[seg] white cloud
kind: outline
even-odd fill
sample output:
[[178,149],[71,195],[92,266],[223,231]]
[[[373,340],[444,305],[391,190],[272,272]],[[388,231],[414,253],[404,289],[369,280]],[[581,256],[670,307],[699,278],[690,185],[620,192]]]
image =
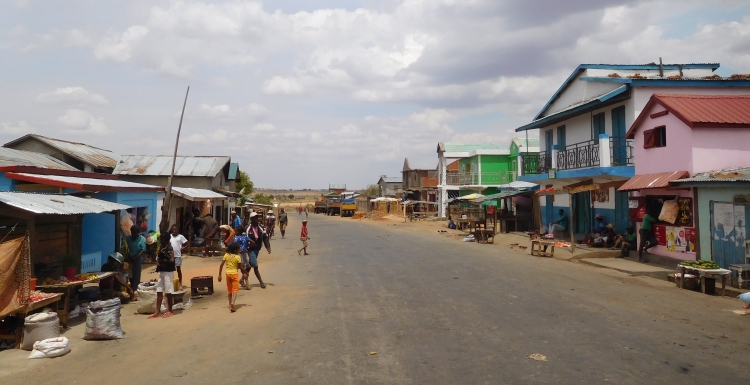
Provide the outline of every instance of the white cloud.
[[99,43],[94,50],[95,57],[100,60],[109,60],[117,62],[123,62],[127,61],[133,57],[134,51],[144,38],[149,32],[148,27],[137,25],[128,28],[124,33],[109,32]]
[[234,108],[227,104],[221,104],[212,106],[206,103],[202,103],[198,108],[197,112],[200,117],[207,119],[224,123],[229,123],[244,122],[248,120],[261,120],[268,116],[270,113],[268,109],[262,105],[257,103],[251,103],[246,107]]
[[57,118],[57,122],[65,128],[63,131],[71,134],[82,134],[103,135],[111,133],[111,130],[106,126],[104,118],[96,118],[86,111],[78,109],[67,109],[65,114]]
[[299,82],[297,79],[291,78],[285,78],[278,76],[276,76],[271,79],[265,82],[263,89],[266,94],[275,95],[298,95],[304,92],[303,86]]
[[272,124],[268,123],[261,123],[256,125],[255,125],[252,130],[254,132],[260,132],[267,133],[271,132],[276,131],[276,127]]
[[82,105],[89,104],[106,105],[110,103],[103,95],[90,92],[82,87],[66,87],[62,88],[58,88],[54,91],[43,93],[36,97],[36,101],[42,103],[59,104],[66,103]]
[[25,121],[18,121],[17,124],[3,122],[0,126],[0,134],[7,135],[23,135],[35,132],[35,128],[31,126]]

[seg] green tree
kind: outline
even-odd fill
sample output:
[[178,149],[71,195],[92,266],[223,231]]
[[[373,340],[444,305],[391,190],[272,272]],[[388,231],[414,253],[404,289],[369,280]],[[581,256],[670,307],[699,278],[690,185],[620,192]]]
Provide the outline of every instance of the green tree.
[[288,195],[288,199],[291,200],[293,200],[295,196],[293,194],[289,194],[291,195]]
[[269,196],[262,193],[258,193],[253,196],[254,203],[270,205],[271,203],[272,196]]
[[362,194],[366,196],[371,196],[378,197],[380,193],[380,186],[376,184],[371,184],[367,186],[367,188],[362,191]]
[[254,189],[254,183],[250,179],[249,175],[243,171],[239,171],[240,181],[236,183],[235,192],[242,194],[242,197],[238,198],[239,205],[243,205],[249,196],[253,193]]

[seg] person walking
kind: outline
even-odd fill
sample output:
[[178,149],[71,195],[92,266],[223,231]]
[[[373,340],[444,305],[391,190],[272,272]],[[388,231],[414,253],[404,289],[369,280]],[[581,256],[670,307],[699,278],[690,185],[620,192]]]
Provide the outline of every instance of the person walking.
[[274,214],[273,210],[269,210],[268,214],[266,218],[266,224],[265,222],[267,232],[269,236],[269,240],[273,238],[276,221],[276,218]]
[[180,285],[180,290],[184,290],[183,281],[183,277],[181,268],[182,264],[182,252],[187,249],[188,245],[188,240],[179,232],[179,228],[175,223],[171,227],[169,242],[173,252],[174,260],[175,265]]
[[307,225],[308,220],[303,220],[302,225],[300,239],[303,245],[302,249],[298,250],[298,254],[301,255],[301,253],[304,249],[304,255],[309,255],[307,252],[308,243],[309,237]]
[[126,261],[131,264],[132,272],[130,286],[133,291],[137,291],[137,288],[140,282],[143,257],[146,252],[146,239],[141,235],[138,227],[134,225],[131,228],[131,236],[126,236],[125,240],[128,247],[129,255]]
[[285,237],[285,233],[288,221],[288,216],[284,208],[281,208],[280,211],[278,218],[279,227],[281,234],[283,240]]
[[241,218],[237,215],[236,211],[232,211],[231,214],[231,227],[234,229],[239,226],[242,226],[242,222]]
[[241,259],[241,266],[244,270],[242,277],[240,279],[240,286],[248,290],[251,289],[247,282],[248,276],[247,271],[249,268],[249,260],[248,251],[249,239],[246,234],[245,230],[242,226],[238,226],[235,230],[235,236],[233,242],[239,244],[240,246],[239,254]]
[[266,289],[266,285],[263,281],[259,272],[258,255],[264,245],[269,255],[271,252],[271,248],[269,238],[267,233],[259,223],[259,213],[251,213],[250,216],[251,223],[247,231],[247,235],[249,239],[248,251],[249,261],[248,261],[250,268],[252,268],[256,277],[260,283],[262,288]]
[[655,218],[648,213],[646,213],[643,218],[641,226],[639,231],[640,239],[640,243],[638,249],[638,257],[640,262],[648,263],[649,261],[643,258],[643,252],[658,245],[658,242],[655,237],[652,230],[653,226],[657,221]]
[[165,294],[167,295],[167,312],[163,314],[163,318],[168,318],[174,315],[172,307],[173,300],[170,295],[174,292],[174,282],[175,261],[173,251],[171,245],[170,235],[164,232],[161,236],[161,249],[157,257],[157,265],[156,270],[159,275],[156,288],[157,292],[156,307],[155,312],[147,318],[151,319],[159,318],[163,299]]
[[204,240],[205,245],[204,250],[204,257],[209,257],[213,255],[216,250],[218,243],[219,227],[217,221],[213,218],[211,214],[208,214],[202,218],[197,218],[195,219],[203,223],[203,227],[201,232],[201,236]]
[[226,281],[228,293],[229,308],[231,313],[236,312],[235,303],[239,289],[239,277],[238,272],[242,270],[243,276],[245,273],[244,268],[241,267],[241,258],[238,254],[240,250],[240,244],[233,242],[227,246],[227,251],[223,258],[219,268],[218,281],[222,282],[222,270],[226,263]]

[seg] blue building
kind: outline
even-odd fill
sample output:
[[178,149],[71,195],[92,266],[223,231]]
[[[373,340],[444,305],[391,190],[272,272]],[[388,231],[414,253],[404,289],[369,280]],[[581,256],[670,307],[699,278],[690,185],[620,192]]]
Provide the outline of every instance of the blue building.
[[[0,190],[13,191],[60,193],[90,197],[109,202],[122,204],[131,207],[117,214],[106,213],[84,214],[82,223],[81,272],[98,271],[109,254],[119,249],[119,236],[121,229],[114,225],[127,214],[143,233],[158,229],[157,213],[161,208],[159,204],[159,193],[165,191],[163,187],[123,181],[119,180],[117,176],[76,171],[57,170],[29,167],[0,167]],[[116,221],[114,217],[121,217]]]

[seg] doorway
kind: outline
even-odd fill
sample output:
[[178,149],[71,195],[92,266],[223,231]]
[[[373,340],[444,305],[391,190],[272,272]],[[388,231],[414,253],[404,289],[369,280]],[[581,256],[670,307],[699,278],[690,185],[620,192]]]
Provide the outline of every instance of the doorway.
[[574,231],[577,233],[581,233],[586,234],[590,233],[590,225],[591,207],[590,192],[575,193],[571,197],[573,204],[573,208],[574,214],[572,219],[574,220]]

